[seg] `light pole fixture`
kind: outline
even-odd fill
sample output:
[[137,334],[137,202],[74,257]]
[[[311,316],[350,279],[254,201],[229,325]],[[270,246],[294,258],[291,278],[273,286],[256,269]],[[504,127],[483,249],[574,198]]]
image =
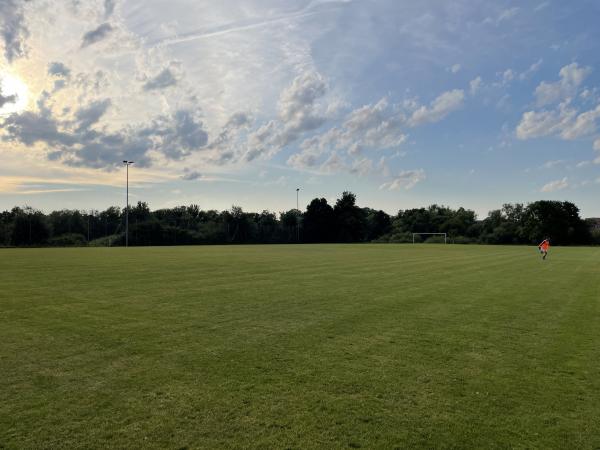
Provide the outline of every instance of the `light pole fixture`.
[[298,188],[296,189],[297,197],[297,209],[296,207],[297,213],[297,242],[299,242],[299,224],[300,220],[299,201],[299,194],[300,188]]
[[128,170],[130,165],[134,163],[133,161],[123,160],[123,164],[125,164],[126,168],[126,228],[125,239],[126,247],[128,247],[128,218],[129,210],[128,183]]

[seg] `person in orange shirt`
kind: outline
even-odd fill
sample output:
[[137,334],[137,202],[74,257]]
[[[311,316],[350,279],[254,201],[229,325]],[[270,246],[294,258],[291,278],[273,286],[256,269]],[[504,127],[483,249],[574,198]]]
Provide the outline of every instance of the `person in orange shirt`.
[[543,259],[545,260],[548,253],[548,250],[550,245],[549,238],[545,238],[538,246],[538,247],[542,255],[543,255],[542,258]]

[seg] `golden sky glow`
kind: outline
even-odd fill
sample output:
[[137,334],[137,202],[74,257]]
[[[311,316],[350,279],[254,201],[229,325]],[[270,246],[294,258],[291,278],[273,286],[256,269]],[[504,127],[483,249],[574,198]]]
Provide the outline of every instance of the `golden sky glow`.
[[0,115],[4,115],[21,112],[27,108],[29,96],[29,91],[24,81],[17,76],[9,73],[2,73],[0,76],[0,81],[1,93],[3,97],[9,97],[14,96],[14,101],[10,101],[4,104],[0,109]]
[[571,2],[563,8],[557,0],[483,2],[479,0],[432,1],[361,0],[84,0],[0,0],[0,211],[20,203],[46,210],[68,208],[103,208],[123,201],[124,159],[136,161],[130,172],[130,193],[158,208],[195,202],[208,209],[226,209],[235,203],[249,210],[286,210],[295,205],[297,187],[306,200],[316,197],[335,201],[344,189],[357,193],[360,203],[390,212],[434,203],[474,209],[482,217],[501,204],[546,199],[574,201],[588,218],[600,215],[600,70],[597,57],[600,29],[593,20],[599,9],[590,2]]

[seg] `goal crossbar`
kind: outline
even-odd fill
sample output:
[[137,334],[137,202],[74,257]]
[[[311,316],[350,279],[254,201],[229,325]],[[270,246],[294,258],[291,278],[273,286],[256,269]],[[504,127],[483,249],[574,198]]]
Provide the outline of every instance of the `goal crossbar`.
[[440,235],[444,236],[444,243],[447,244],[447,233],[432,233],[426,232],[424,233],[412,233],[412,237],[413,245],[415,242],[415,236],[418,235]]

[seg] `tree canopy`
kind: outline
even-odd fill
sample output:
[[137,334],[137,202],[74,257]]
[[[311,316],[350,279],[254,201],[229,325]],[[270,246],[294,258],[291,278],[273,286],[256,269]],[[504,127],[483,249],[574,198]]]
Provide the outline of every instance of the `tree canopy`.
[[[401,210],[394,217],[381,210],[358,206],[355,193],[345,191],[332,207],[325,198],[315,198],[307,206],[305,212],[294,209],[277,213],[265,210],[259,213],[247,212],[237,205],[226,211],[203,210],[196,204],[152,211],[147,203],[139,202],[129,208],[129,245],[226,244],[255,243],[293,243],[412,242],[412,233],[447,233],[450,242],[461,243],[509,244],[536,244],[548,236],[553,244],[562,245],[600,244],[600,231],[596,220],[583,221],[575,204],[564,201],[538,201],[527,204],[505,204],[499,209],[491,211],[485,219],[478,220],[474,211],[463,208],[453,209],[449,207],[435,204],[428,207]],[[47,214],[29,207],[18,207],[0,213],[0,246],[125,245],[125,210],[114,206],[102,211],[57,210]]]

